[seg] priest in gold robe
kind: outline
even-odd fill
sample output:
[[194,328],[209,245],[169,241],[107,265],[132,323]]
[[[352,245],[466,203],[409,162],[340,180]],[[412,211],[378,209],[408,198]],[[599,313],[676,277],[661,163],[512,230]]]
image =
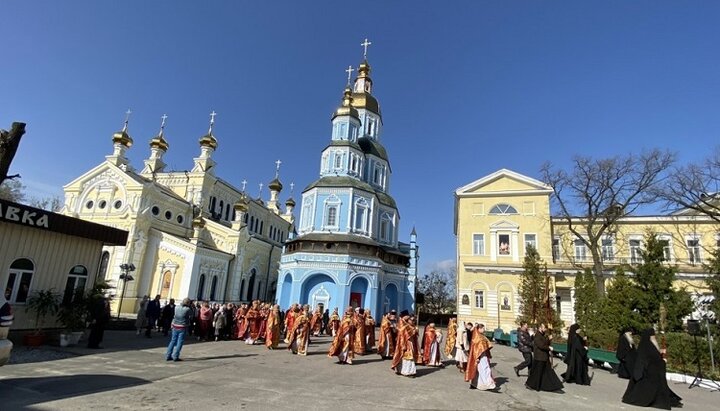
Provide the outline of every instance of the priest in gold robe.
[[488,390],[492,390],[497,387],[493,378],[490,363],[492,343],[487,338],[484,334],[485,329],[483,324],[477,324],[472,331],[471,344],[469,352],[467,368],[465,374],[465,380],[470,383],[470,389]]

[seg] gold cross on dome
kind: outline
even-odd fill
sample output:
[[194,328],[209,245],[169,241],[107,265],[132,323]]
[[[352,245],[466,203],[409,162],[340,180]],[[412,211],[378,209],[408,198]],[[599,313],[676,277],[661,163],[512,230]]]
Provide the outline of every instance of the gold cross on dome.
[[364,47],[364,58],[367,58],[367,54],[368,46],[370,46],[372,43],[367,40],[369,39],[365,38],[364,42],[360,45]]

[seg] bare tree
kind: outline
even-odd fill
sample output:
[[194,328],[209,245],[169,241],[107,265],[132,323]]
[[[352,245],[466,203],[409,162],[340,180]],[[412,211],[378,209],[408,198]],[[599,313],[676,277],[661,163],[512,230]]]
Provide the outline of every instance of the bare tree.
[[596,276],[599,291],[604,292],[604,264],[601,247],[603,237],[612,232],[614,225],[619,219],[636,211],[638,207],[656,202],[658,197],[656,188],[665,180],[667,171],[675,162],[674,154],[656,149],[636,155],[631,154],[604,159],[595,159],[579,156],[574,157],[571,171],[555,169],[549,162],[542,166],[541,171],[545,183],[551,186],[554,192],[552,200],[559,212],[559,216],[564,219],[570,232],[586,246],[592,256],[593,272]]
[[421,307],[422,311],[433,314],[450,313],[454,311],[455,307],[455,269],[443,269],[439,268],[433,270],[425,276],[419,279],[418,284],[418,291],[424,295],[424,302]]
[[63,206],[63,200],[58,196],[51,196],[53,197],[33,198],[30,201],[30,206],[38,208],[48,211],[55,212],[60,211]]
[[0,128],[0,185],[6,180],[19,177],[19,174],[11,175],[6,174],[9,172],[10,166],[18,148],[21,139],[25,132],[26,123],[14,122],[13,123],[10,131],[2,130]]
[[674,168],[671,174],[658,191],[660,197],[669,209],[681,209],[706,215],[715,221],[720,223],[720,145],[704,160],[698,164],[690,164]]

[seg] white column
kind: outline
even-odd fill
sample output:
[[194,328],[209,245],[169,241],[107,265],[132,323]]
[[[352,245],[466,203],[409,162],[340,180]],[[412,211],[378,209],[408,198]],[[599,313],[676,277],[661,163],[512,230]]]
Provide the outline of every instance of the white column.
[[519,260],[518,236],[518,231],[513,231],[511,234],[511,241],[512,257],[514,262],[518,262]]
[[490,232],[490,257],[491,261],[497,261],[497,232],[492,230]]

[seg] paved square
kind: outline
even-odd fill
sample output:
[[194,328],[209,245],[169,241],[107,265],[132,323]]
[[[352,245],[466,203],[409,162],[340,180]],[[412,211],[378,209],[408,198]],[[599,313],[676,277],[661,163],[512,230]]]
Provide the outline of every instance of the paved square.
[[[500,387],[500,394],[470,390],[461,373],[452,366],[442,369],[419,366],[417,377],[413,379],[397,376],[389,369],[389,361],[382,361],[376,354],[357,357],[354,366],[338,365],[326,355],[331,337],[314,338],[307,357],[291,355],[285,348],[271,351],[262,346],[249,346],[237,341],[198,343],[192,341],[182,349],[183,362],[176,363],[164,361],[166,338],[159,335],[149,340],[126,331],[110,331],[106,333],[105,350],[67,349],[81,355],[52,361],[8,365],[0,368],[0,407],[3,411],[21,409],[48,410],[191,410],[195,409],[294,410],[366,410],[381,409],[422,410],[560,410],[640,409],[619,402],[627,383],[604,370],[595,370],[592,387],[566,385],[565,394],[537,393],[524,388],[525,377],[517,378],[511,368],[522,359],[517,350],[500,345],[493,349],[494,376]],[[670,383],[671,388],[684,399],[684,410],[712,410],[720,401],[720,393],[698,388],[688,390],[686,385]],[[559,364],[556,371],[564,370],[564,364]]]

